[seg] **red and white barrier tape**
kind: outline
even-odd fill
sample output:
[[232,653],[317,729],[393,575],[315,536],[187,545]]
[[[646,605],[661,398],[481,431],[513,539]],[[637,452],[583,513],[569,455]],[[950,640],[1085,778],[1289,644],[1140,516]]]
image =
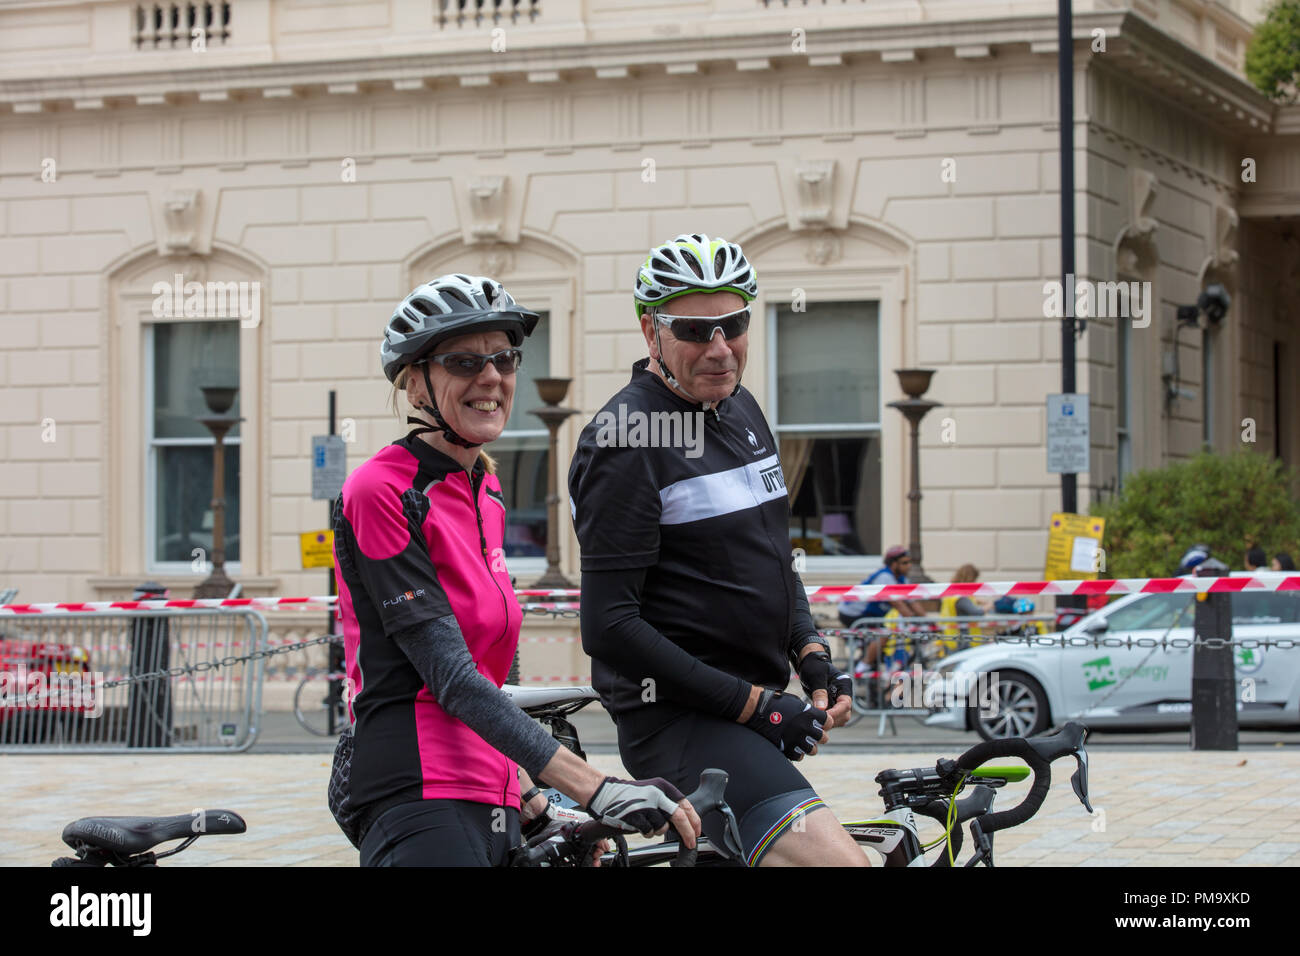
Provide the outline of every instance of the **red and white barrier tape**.
[[[945,583],[941,582],[877,585],[813,586],[805,587],[810,602],[834,602],[846,600],[871,600],[888,601],[904,599],[931,600],[949,597],[1016,597],[1074,595],[1124,595],[1134,593],[1232,593],[1246,591],[1300,591],[1300,575],[1283,571],[1225,577],[1194,577],[1008,582]],[[96,611],[249,607],[268,609],[328,607],[337,599],[332,596],[89,602],[14,604],[0,606],[0,615],[38,614],[53,611],[92,612]],[[520,597],[545,596],[575,596],[581,593],[571,588],[547,591],[527,590],[514,592]],[[524,609],[578,610],[579,602],[524,604]]]

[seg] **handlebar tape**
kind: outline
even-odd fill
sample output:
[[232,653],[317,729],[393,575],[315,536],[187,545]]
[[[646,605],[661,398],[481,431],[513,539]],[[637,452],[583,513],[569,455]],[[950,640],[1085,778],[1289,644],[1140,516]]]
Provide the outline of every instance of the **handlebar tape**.
[[1016,757],[1024,760],[1034,773],[1033,784],[1029,793],[1021,803],[1009,810],[988,814],[980,819],[980,826],[984,832],[989,833],[1019,825],[1033,816],[1041,806],[1050,788],[1051,774],[1050,765],[1027,740],[1018,737],[980,743],[956,759],[957,768],[972,772],[982,764],[994,759],[1005,757]]

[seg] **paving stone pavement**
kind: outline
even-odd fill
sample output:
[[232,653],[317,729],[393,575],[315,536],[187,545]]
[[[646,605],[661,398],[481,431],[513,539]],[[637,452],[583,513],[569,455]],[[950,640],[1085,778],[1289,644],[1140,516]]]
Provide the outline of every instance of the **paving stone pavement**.
[[[1056,763],[1052,789],[1039,814],[1023,826],[996,835],[998,865],[1167,866],[1300,865],[1300,754],[1293,751],[1206,752],[1090,750],[1090,792],[1099,815],[1090,819],[1068,785],[1074,761]],[[176,860],[183,865],[354,866],[359,858],[338,830],[324,803],[330,757],[324,754],[118,755],[6,755],[0,757],[0,866],[45,865],[66,851],[59,834],[69,821],[85,815],[184,814],[196,808],[235,810],[249,823],[247,834],[201,839]],[[836,753],[829,751],[802,762],[801,769],[840,819],[868,818],[882,812],[873,778],[881,769],[932,765],[937,753]],[[626,776],[615,755],[591,755],[591,763],[606,772]],[[1027,781],[1001,790],[998,805],[1006,808],[1028,789]],[[937,824],[923,819],[923,835],[938,835]]]

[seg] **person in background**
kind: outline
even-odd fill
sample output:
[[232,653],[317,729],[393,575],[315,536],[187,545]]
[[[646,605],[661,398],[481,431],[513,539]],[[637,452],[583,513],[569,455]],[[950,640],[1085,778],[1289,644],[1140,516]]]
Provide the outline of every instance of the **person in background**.
[[[977,599],[966,596],[941,598],[939,616],[943,618],[984,616],[986,609]],[[977,635],[983,632],[978,625],[949,621],[942,626],[942,632],[946,638],[954,638],[964,632],[970,635]],[[974,565],[967,563],[958,568],[952,579],[952,583],[973,583],[979,578],[979,571]],[[938,652],[937,656],[944,656],[948,653],[956,651],[959,647],[958,640],[936,640],[935,648]]]
[[[849,627],[860,618],[885,618],[893,609],[901,617],[920,617],[925,615],[918,602],[901,599],[892,601],[842,602],[839,608],[839,618],[844,627]],[[889,548],[884,555],[884,566],[873,573],[860,584],[865,585],[879,584],[884,585],[909,583],[906,576],[911,567],[911,558],[906,548],[897,545]],[[864,657],[867,664],[873,664],[878,660],[884,637],[869,641]]]
[[1296,566],[1294,561],[1290,554],[1285,552],[1278,552],[1275,556],[1271,564],[1271,569],[1275,571],[1296,571]]
[[1250,571],[1255,571],[1263,568],[1268,560],[1264,549],[1258,546],[1252,546],[1246,553],[1244,562],[1245,570]]

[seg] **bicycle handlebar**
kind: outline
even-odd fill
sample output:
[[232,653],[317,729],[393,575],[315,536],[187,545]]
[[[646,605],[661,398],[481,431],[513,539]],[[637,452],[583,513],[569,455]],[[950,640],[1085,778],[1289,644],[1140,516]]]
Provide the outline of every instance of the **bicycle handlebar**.
[[1079,766],[1072,778],[1073,789],[1088,811],[1092,812],[1087,793],[1087,757],[1083,745],[1088,729],[1078,722],[1068,722],[1058,734],[1030,739],[1014,738],[984,742],[973,747],[951,763],[955,769],[968,774],[987,761],[1003,757],[1016,757],[1026,761],[1034,775],[1031,791],[1021,803],[1009,810],[987,814],[979,818],[981,829],[987,833],[1016,826],[1031,818],[1041,806],[1050,788],[1052,761],[1067,755],[1074,756]]

